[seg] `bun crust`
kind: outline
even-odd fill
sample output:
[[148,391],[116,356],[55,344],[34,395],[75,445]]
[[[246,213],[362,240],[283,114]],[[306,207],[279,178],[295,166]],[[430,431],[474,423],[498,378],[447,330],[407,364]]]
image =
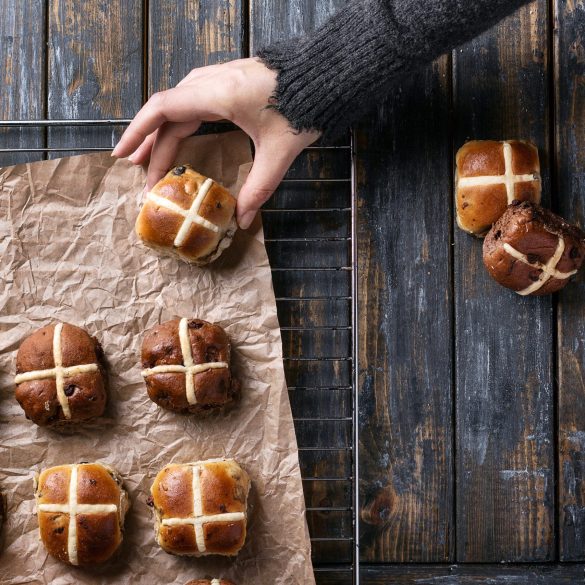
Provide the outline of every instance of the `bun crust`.
[[220,326],[198,319],[177,319],[152,327],[145,335],[142,348],[142,359],[143,375],[149,396],[159,406],[180,413],[188,413],[201,415],[230,407],[238,400],[240,393],[240,385],[231,375],[230,367],[231,347],[228,336]]
[[514,140],[505,142],[489,141],[474,141],[466,143],[456,154],[456,197],[457,221],[460,228],[474,235],[482,237],[488,232],[494,222],[498,220],[512,201],[530,201],[538,205],[541,198],[540,162],[537,149],[532,143]]
[[129,505],[128,496],[117,473],[113,469],[98,463],[56,466],[43,471],[36,480],[35,495],[41,540],[50,554],[61,561],[76,566],[91,566],[107,561],[115,552],[122,542],[124,521]]
[[[106,394],[104,381],[103,352],[98,341],[81,328],[68,324],[57,323],[41,328],[23,341],[18,351],[16,361],[15,396],[28,418],[40,426],[60,427],[89,420],[102,415],[106,405]],[[60,361],[62,376],[57,377],[56,368]]]
[[186,261],[200,265],[208,264],[217,258],[230,244],[237,228],[235,217],[236,200],[227,189],[195,171],[188,165],[182,165],[171,170],[147,195],[136,222],[136,233],[145,244],[161,252],[174,255]]
[[186,464],[169,464],[159,472],[151,488],[152,500],[155,516],[155,529],[157,541],[166,552],[177,555],[202,556],[214,554],[229,556],[236,556],[245,543],[247,518],[247,499],[251,483],[246,472],[233,460],[218,459]]
[[[553,293],[565,287],[575,272],[581,268],[585,257],[585,234],[578,228],[552,212],[528,202],[511,205],[500,219],[496,222],[484,241],[483,252],[484,263],[491,276],[500,284],[523,295],[539,296]],[[543,268],[548,265],[549,275]]]

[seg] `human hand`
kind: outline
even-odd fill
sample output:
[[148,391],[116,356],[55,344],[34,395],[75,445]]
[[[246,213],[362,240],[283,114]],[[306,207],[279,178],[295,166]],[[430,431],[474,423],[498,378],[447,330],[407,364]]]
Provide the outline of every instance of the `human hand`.
[[267,68],[259,59],[249,58],[192,70],[175,88],[154,94],[137,114],[124,133],[113,152],[114,157],[128,157],[131,162],[138,165],[149,163],[147,177],[147,189],[151,189],[173,164],[181,141],[196,132],[203,121],[230,120],[247,133],[255,144],[255,160],[250,173],[239,194],[237,205],[237,222],[242,229],[248,228],[262,204],[270,197],[299,153],[320,137],[318,132],[295,132],[284,117],[276,109],[267,107],[276,85],[276,73]]

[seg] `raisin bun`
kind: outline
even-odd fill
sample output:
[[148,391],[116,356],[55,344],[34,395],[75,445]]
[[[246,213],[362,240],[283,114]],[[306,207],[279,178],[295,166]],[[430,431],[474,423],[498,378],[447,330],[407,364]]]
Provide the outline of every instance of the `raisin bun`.
[[550,294],[564,288],[581,267],[585,256],[585,233],[559,216],[548,210],[528,202],[514,202],[494,225],[484,242],[483,251],[484,263],[492,277],[500,284],[524,296],[530,295],[535,296]]
[[147,193],[144,203],[136,222],[136,233],[145,244],[161,252],[175,255],[188,262],[200,265],[207,264],[218,258],[230,244],[237,229],[235,217],[236,200],[229,191],[213,180],[200,174],[187,165],[181,165],[173,169]]
[[106,396],[102,349],[98,341],[81,328],[65,323],[57,323],[39,329],[23,341],[17,353],[16,366],[17,374],[15,378],[16,389],[15,396],[28,418],[38,425],[62,428],[89,420],[102,415],[106,404]]
[[232,376],[230,368],[231,345],[228,336],[220,326],[202,320],[185,318],[165,322],[150,329],[145,335],[142,348],[142,372],[149,397],[157,404],[166,409],[181,413],[202,414],[219,411],[230,407],[238,400],[240,393],[240,385]]
[[35,498],[41,539],[50,555],[69,565],[90,567],[104,562],[111,558],[122,542],[125,516],[129,506],[129,499],[119,476],[111,467],[98,463],[84,463],[86,464],[63,465],[43,470],[35,482]]
[[494,223],[514,200],[522,201],[526,200],[538,204],[541,198],[540,162],[537,148],[532,143],[515,140],[500,142],[487,140],[467,142],[456,154],[456,199],[457,221],[460,228],[474,235],[481,237],[485,235]]
[[247,514],[247,502],[250,484],[248,475],[235,460],[212,459],[193,463],[168,465],[159,472],[151,488],[151,498],[149,502],[153,507],[155,518],[155,531],[158,544],[169,554],[199,557],[209,555],[236,556],[243,546],[246,538]]

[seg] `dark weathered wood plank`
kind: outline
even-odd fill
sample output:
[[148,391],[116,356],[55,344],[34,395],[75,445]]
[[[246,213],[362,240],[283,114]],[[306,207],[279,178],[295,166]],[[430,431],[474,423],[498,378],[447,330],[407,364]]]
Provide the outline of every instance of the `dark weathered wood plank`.
[[344,4],[344,0],[329,0],[325,2],[321,0],[296,0],[292,2],[274,2],[274,0],[250,0],[250,42],[251,54],[255,54],[257,50],[268,43],[301,35],[312,31],[325,22],[330,15]]
[[353,585],[352,571],[345,571],[329,570],[331,571],[321,572],[317,571],[315,575],[317,585]]
[[[44,113],[46,90],[44,77],[45,47],[43,40],[45,36],[45,2],[41,0],[24,0],[17,2],[10,0],[0,0],[0,70],[2,78],[2,86],[0,104],[0,116],[1,120],[20,119],[38,119],[43,117]],[[0,129],[0,148],[38,148],[44,146],[44,130],[36,128],[20,129],[6,129]],[[5,154],[0,153],[0,165],[6,165],[33,160],[42,160],[42,154],[13,153]]]
[[[389,583],[398,583],[402,585],[533,585],[581,585],[585,580],[585,575],[583,565],[566,565],[542,564],[535,565],[498,566],[482,565],[463,565],[375,566],[363,567],[361,573],[361,583],[368,585],[385,585]],[[327,585],[339,582],[320,578],[320,583]]]
[[[142,105],[142,12],[140,3],[117,0],[106,2],[99,0],[49,0],[49,30],[48,117],[53,118],[76,119],[119,118],[132,117]],[[54,147],[72,147],[113,146],[124,127],[108,128],[90,128],[66,127],[49,130],[48,145]],[[61,152],[50,156],[68,156],[72,152]]]
[[[559,459],[558,468],[560,561],[585,561],[585,344],[585,283],[582,277],[559,295],[558,314],[559,398],[558,412],[559,430]],[[569,220],[585,227],[585,4],[574,0],[555,0],[554,7],[557,33],[555,47],[555,80],[557,111],[556,153],[557,175],[553,204],[554,208]]]
[[[554,465],[552,343],[553,335],[551,298],[523,298],[499,286],[491,280],[482,264],[482,242],[455,228],[455,265],[457,408],[457,560],[463,562],[542,561],[554,559]],[[546,0],[541,0],[526,7],[497,27],[455,52],[455,150],[468,139],[530,139],[539,147],[544,174],[544,204],[548,202],[549,186],[548,134],[549,118],[547,43],[549,31]]]
[[361,536],[360,550],[363,561],[406,562],[448,561],[453,558],[452,395],[450,240],[451,145],[449,123],[450,81],[448,57],[418,73],[415,80],[396,90],[374,119],[361,125],[357,144],[359,221],[358,226],[359,279],[360,463]]
[[148,94],[174,87],[192,68],[229,61],[245,55],[243,28],[243,5],[241,0],[207,0],[203,2],[199,0],[149,0],[149,54]]

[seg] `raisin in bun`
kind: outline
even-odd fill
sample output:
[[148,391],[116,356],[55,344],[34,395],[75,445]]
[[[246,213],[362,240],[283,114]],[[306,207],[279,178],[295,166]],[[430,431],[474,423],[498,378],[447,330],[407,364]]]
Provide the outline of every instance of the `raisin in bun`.
[[220,326],[198,319],[177,319],[152,327],[145,335],[142,348],[142,358],[143,374],[149,397],[157,404],[166,409],[181,413],[203,414],[221,410],[232,406],[239,399],[240,385],[232,376],[230,369],[231,346],[228,336]]
[[201,265],[207,264],[218,258],[230,244],[237,228],[235,217],[236,200],[229,191],[211,179],[200,174],[187,165],[183,165],[174,168],[148,192],[136,222],[136,233],[145,244],[161,252],[175,255],[189,262]]
[[511,289],[523,296],[539,296],[553,293],[563,288],[582,266],[585,255],[585,234],[576,226],[570,224],[561,217],[546,209],[527,202],[514,202],[494,225],[484,242],[483,251],[484,264],[493,278],[503,286]]
[[106,393],[104,380],[103,353],[98,341],[81,328],[65,323],[57,323],[39,329],[23,341],[17,353],[16,366],[17,374],[15,378],[16,389],[15,396],[28,418],[40,426],[64,427],[90,420],[103,414],[106,402]]
[[90,567],[107,561],[116,551],[122,542],[124,521],[129,505],[129,500],[119,475],[111,468],[98,462],[74,465],[62,465],[43,470],[35,482],[35,498],[41,539],[50,554],[61,561],[72,565]]

